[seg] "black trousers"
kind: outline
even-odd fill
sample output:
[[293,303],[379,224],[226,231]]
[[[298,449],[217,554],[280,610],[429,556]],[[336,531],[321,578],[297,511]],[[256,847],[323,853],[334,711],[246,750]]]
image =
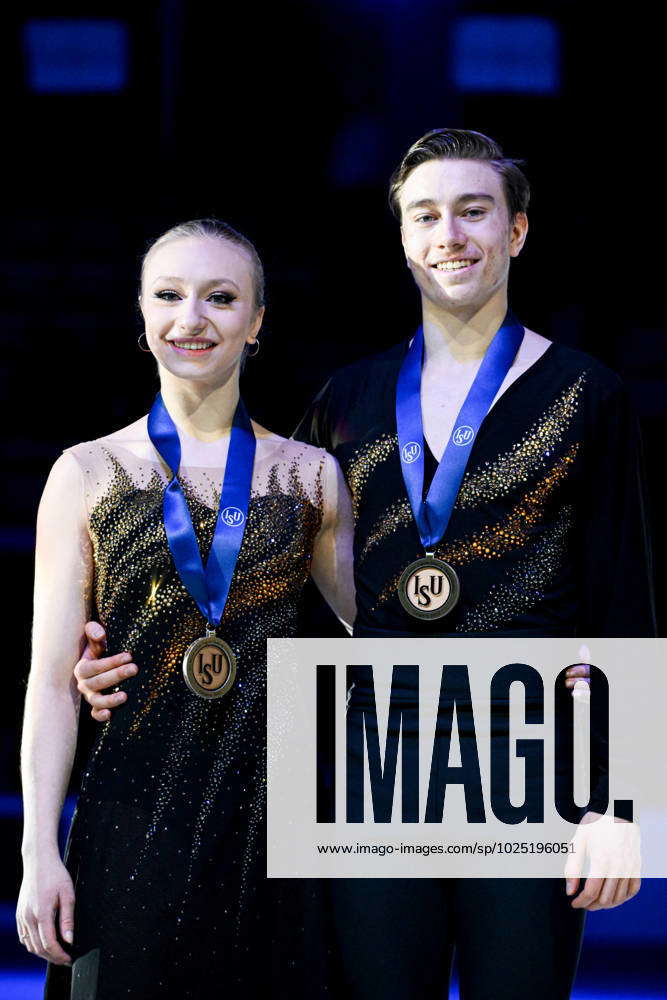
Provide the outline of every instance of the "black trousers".
[[[339,970],[344,980],[338,992],[348,1000],[447,1000],[453,953],[456,948],[462,1000],[566,1000],[570,995],[579,956],[584,923],[584,911],[573,909],[565,891],[565,878],[334,879],[329,882]],[[348,709],[348,721],[374,704],[374,695],[369,686],[360,681],[351,692]],[[403,754],[418,756],[418,723],[407,714],[402,719]],[[457,719],[460,742],[474,735],[472,707],[466,711],[465,691],[459,693]],[[416,714],[419,709],[410,683],[392,690],[395,701]],[[379,740],[376,715],[365,715],[366,731],[373,730]],[[363,769],[363,741],[358,742],[352,759]],[[496,737],[490,744],[491,755],[506,752]],[[389,785],[381,792],[389,797],[385,805],[390,815],[393,790]],[[357,783],[352,794],[360,797],[363,793],[363,782]],[[529,722],[534,709],[529,702],[526,717]],[[445,754],[441,762],[446,765],[449,749],[436,751]]]
[[447,1000],[453,953],[456,947],[462,1000],[566,1000],[570,995],[579,955],[584,923],[584,910],[574,910],[565,894],[564,879],[334,879],[329,882],[341,982],[340,995],[352,1000]]

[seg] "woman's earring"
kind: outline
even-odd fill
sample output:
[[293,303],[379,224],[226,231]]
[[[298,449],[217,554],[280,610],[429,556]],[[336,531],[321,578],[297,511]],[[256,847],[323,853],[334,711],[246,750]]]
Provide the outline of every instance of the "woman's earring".
[[149,346],[143,347],[141,342],[142,338],[146,338],[146,344],[148,344],[146,336],[145,331],[140,334],[137,340],[138,345],[140,350],[145,353],[151,353]]
[[247,350],[246,355],[248,357],[255,357],[258,353],[260,348],[260,344],[259,340],[256,340],[253,345],[249,345],[250,347],[254,346],[255,350],[251,352],[250,349]]

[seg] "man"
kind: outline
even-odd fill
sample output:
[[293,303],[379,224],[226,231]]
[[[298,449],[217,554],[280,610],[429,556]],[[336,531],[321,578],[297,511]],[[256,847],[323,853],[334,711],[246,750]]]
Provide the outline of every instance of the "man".
[[[391,179],[390,204],[400,223],[406,261],[421,294],[423,334],[334,375],[302,422],[296,436],[329,449],[339,460],[352,495],[355,518],[355,576],[357,595],[356,635],[598,635],[637,636],[655,634],[635,420],[618,379],[591,357],[555,344],[521,326],[508,311],[509,262],[521,252],[527,235],[528,184],[522,172],[491,139],[473,131],[440,129],[426,134],[409,149]],[[462,988],[471,1000],[568,997],[574,977],[586,910],[618,905],[638,891],[638,880],[589,879],[582,892],[575,877],[566,886],[556,879],[331,880],[336,940],[343,962],[345,996],[405,1000],[446,995],[453,948],[457,947]],[[77,665],[81,688],[100,719],[125,696],[98,694],[134,669],[115,658]],[[437,584],[424,594],[418,573],[425,566]],[[100,656],[102,647],[91,643],[88,656]],[[584,823],[597,816],[595,798]]]

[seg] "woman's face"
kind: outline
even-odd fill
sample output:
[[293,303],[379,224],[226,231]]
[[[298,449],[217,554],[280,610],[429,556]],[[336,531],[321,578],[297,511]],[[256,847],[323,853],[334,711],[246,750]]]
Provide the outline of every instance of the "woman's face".
[[224,382],[240,361],[245,345],[254,343],[261,325],[264,309],[257,310],[254,297],[252,260],[243,248],[216,238],[194,237],[169,241],[150,253],[145,263],[140,303],[144,319],[147,342],[159,365],[178,378],[217,384]]

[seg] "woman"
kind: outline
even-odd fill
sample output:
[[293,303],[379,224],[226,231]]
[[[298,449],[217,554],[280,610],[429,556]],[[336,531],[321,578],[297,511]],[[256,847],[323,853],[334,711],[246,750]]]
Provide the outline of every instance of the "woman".
[[[350,504],[336,463],[325,451],[279,437],[249,421],[239,400],[239,372],[244,354],[256,343],[264,312],[262,266],[251,243],[225,224],[206,220],[174,227],[154,242],[144,259],[140,300],[147,344],[158,362],[160,393],[148,416],[106,437],[69,448],[55,464],[45,488],[38,517],[33,664],[28,685],[22,756],[25,807],[24,876],[17,912],[19,934],[29,950],[50,960],[46,992],[48,1000],[71,995],[92,998],[204,997],[214,990],[228,996],[264,985],[266,930],[262,925],[263,819],[265,639],[294,633],[300,593],[309,571],[338,614],[353,619]],[[57,850],[57,826],[74,754],[79,700],[71,668],[80,656],[80,637],[94,607],[107,632],[109,650],[131,650],[143,669],[127,681],[128,703],[101,731],[86,770],[64,865]]]

